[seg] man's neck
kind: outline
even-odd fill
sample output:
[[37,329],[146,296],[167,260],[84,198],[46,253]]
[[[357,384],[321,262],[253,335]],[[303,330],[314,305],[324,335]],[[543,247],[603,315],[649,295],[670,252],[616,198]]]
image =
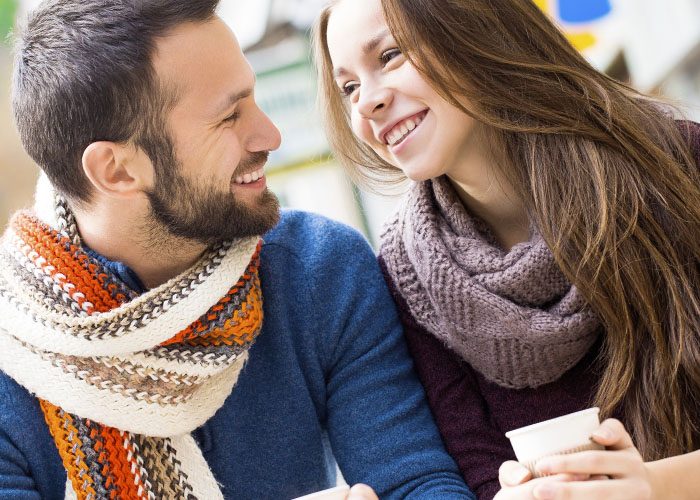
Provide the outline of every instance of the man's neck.
[[182,273],[194,265],[206,249],[204,244],[172,236],[162,229],[149,228],[144,222],[139,222],[137,217],[109,217],[114,213],[121,213],[110,209],[101,211],[97,208],[88,213],[77,211],[75,214],[82,240],[91,249],[110,260],[124,263],[136,274],[147,289],[155,288]]

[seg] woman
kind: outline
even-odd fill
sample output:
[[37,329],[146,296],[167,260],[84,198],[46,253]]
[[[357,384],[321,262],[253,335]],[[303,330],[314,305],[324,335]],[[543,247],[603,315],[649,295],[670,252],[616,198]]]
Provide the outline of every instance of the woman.
[[[380,258],[400,309],[417,366],[447,446],[472,489],[482,498],[687,498],[697,495],[700,435],[700,127],[675,120],[667,108],[594,70],[530,1],[517,0],[335,0],[323,12],[316,27],[315,41],[322,107],[332,147],[356,178],[378,185],[407,177],[416,182],[383,236]],[[511,429],[597,405],[607,419],[593,438],[608,449],[539,462],[539,471],[553,476],[535,480],[515,459],[504,433]]]

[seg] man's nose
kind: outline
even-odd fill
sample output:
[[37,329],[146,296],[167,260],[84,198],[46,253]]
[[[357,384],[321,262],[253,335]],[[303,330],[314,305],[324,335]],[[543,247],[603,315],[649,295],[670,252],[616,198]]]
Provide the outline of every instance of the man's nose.
[[258,119],[253,122],[255,127],[246,147],[250,151],[272,151],[279,148],[281,143],[281,135],[279,130],[265,113],[260,111]]

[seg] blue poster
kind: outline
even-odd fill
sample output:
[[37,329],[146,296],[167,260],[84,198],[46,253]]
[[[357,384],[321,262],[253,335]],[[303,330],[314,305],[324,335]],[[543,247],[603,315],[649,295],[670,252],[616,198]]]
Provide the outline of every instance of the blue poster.
[[587,23],[598,19],[608,14],[611,10],[610,0],[558,0],[559,18],[566,23]]

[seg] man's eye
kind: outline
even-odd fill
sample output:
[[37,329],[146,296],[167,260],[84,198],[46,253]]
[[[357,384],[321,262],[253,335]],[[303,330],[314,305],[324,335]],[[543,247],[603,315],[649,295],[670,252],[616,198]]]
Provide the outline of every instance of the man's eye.
[[400,49],[396,48],[395,48],[384,51],[380,56],[380,60],[384,66],[385,65],[388,64],[391,60],[398,56],[402,54]]
[[236,111],[230,115],[223,120],[223,122],[228,123],[232,123],[236,121],[237,121],[240,116],[240,112],[238,111]]
[[341,93],[346,97],[348,97],[354,93],[354,92],[359,86],[357,83],[351,82],[346,84],[341,88]]

